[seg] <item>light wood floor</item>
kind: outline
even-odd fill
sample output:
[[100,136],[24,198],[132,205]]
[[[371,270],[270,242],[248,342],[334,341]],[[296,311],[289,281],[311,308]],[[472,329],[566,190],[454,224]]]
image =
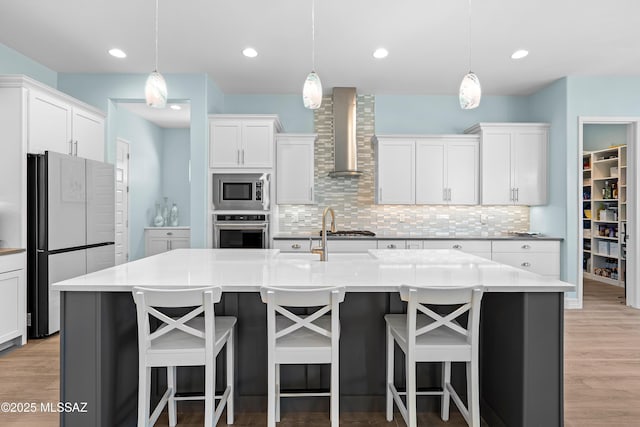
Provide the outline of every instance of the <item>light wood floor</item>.
[[[640,425],[640,311],[620,305],[621,288],[589,281],[585,283],[583,310],[567,310],[565,316],[565,426],[570,427],[611,426],[619,427]],[[57,402],[59,398],[59,337],[55,336],[45,340],[33,340],[23,347],[0,356],[0,402]],[[12,414],[0,413],[0,427],[58,427],[58,415],[38,412],[33,414]],[[405,426],[398,414],[393,423],[387,423],[383,413],[341,413],[342,425]],[[324,426],[329,424],[328,413],[283,413],[281,427],[305,425]],[[433,426],[467,426],[459,414],[452,409],[451,420],[444,424],[436,414],[420,414],[419,424]],[[187,427],[203,425],[201,411],[179,410],[179,425]],[[266,413],[239,413],[236,417],[236,425],[266,425]],[[166,416],[162,416],[157,425],[168,425]]]

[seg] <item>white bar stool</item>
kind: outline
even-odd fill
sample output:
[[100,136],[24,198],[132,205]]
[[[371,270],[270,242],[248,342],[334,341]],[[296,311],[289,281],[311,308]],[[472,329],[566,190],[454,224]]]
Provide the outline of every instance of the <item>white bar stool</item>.
[[[407,314],[389,314],[385,316],[387,341],[387,369],[386,410],[387,420],[392,421],[394,400],[408,427],[417,426],[416,395],[442,395],[441,418],[446,422],[449,418],[449,404],[452,399],[469,425],[473,427],[480,427],[478,351],[480,308],[483,291],[483,286],[453,287],[418,287],[400,286],[401,299],[408,302]],[[442,391],[416,392],[416,362],[443,362]],[[450,383],[451,373],[451,362],[466,362],[466,367],[468,408],[466,407]],[[405,354],[406,368],[406,392],[398,392],[394,384],[394,341]],[[447,314],[441,315],[426,307],[427,305],[455,306]],[[463,327],[455,320],[460,316],[469,311],[467,327]],[[406,406],[401,399],[402,395],[406,396]]]
[[[205,427],[215,426],[226,405],[227,411],[227,424],[233,424],[234,365],[233,344],[235,317],[214,317],[214,303],[219,302],[221,295],[221,287],[164,290],[135,287],[132,291],[137,310],[139,356],[138,427],[153,426],[167,404],[169,413],[169,426],[177,425],[176,400],[205,400]],[[205,365],[205,396],[187,397],[176,397],[176,366],[198,366]],[[151,367],[167,367],[167,390],[150,416]],[[215,359],[226,343],[226,360],[227,382],[226,388],[221,396],[215,396]],[[175,308],[186,307],[193,308],[190,312],[177,319],[165,315],[157,308]],[[162,323],[152,331],[150,324],[151,317],[158,320]],[[215,399],[220,399],[219,405],[215,408]]]
[[[331,404],[331,426],[335,427],[339,426],[339,305],[344,299],[345,291],[343,287],[331,287],[308,289],[262,287],[261,292],[262,301],[267,304],[268,360],[268,427],[275,427],[276,422],[280,422],[280,397],[330,396]],[[280,364],[331,364],[330,393],[280,393]],[[285,307],[319,307],[314,313],[302,316],[294,314]]]

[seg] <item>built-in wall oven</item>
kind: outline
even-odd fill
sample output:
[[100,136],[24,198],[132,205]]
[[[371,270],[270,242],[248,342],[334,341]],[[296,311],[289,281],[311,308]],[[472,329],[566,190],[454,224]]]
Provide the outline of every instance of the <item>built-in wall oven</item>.
[[270,175],[267,173],[259,174],[261,173],[251,174],[240,173],[238,174],[212,174],[212,202],[214,210],[238,210],[265,211],[269,210],[269,194],[270,196],[269,182]]
[[265,249],[269,247],[269,214],[213,214],[213,248],[228,248],[241,249],[248,248]]

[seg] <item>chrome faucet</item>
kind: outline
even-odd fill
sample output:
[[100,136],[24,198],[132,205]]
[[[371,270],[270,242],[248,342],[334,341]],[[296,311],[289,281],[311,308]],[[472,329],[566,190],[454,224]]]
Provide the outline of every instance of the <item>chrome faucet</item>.
[[335,219],[335,213],[333,209],[329,206],[324,209],[322,216],[322,224],[321,247],[311,248],[311,253],[320,255],[320,261],[328,261],[327,237],[326,222],[326,217],[327,213],[331,213],[331,232],[336,232]]

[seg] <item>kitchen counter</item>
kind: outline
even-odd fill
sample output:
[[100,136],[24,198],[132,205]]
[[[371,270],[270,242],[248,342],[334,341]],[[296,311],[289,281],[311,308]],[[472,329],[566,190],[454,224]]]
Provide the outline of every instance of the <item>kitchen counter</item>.
[[[484,284],[487,289],[482,302],[480,341],[481,379],[481,415],[488,425],[528,425],[561,426],[563,422],[563,293],[575,289],[572,285],[458,251],[446,250],[372,250],[367,253],[329,254],[329,262],[320,262],[314,255],[303,253],[281,253],[277,250],[227,249],[178,249],[54,284],[53,289],[61,291],[61,401],[88,402],[88,413],[61,413],[61,426],[135,426],[136,418],[137,363],[136,312],[131,293],[132,286],[177,287],[221,286],[224,292],[220,303],[216,305],[216,314],[238,317],[236,348],[236,410],[243,412],[265,412],[267,380],[262,360],[267,358],[265,308],[257,291],[263,285],[286,286],[344,285],[348,293],[340,307],[341,332],[340,353],[341,411],[384,411],[385,357],[384,314],[405,312],[407,306],[400,301],[397,289],[400,284],[436,284],[441,285]],[[299,366],[282,370],[282,387],[298,389],[327,388],[327,377],[320,368]],[[180,368],[178,391],[185,393],[202,391],[202,371],[197,368]],[[439,385],[439,370],[434,366],[420,367],[421,386],[430,387]],[[288,411],[313,411],[319,401],[302,398],[284,407]],[[437,400],[423,400],[418,410],[437,411]],[[453,380],[464,382],[464,367],[455,365]],[[402,362],[398,360],[396,371],[402,371]]]
[[[408,234],[399,233],[395,234],[377,234],[374,236],[327,236],[331,240],[355,240],[359,239],[364,240],[539,240],[560,241],[564,238],[543,235],[535,236],[525,236],[506,234],[502,235],[486,236],[469,235],[441,236],[431,234],[427,235]],[[294,233],[282,232],[273,234],[271,239],[278,240],[309,239],[310,237],[314,240],[319,240],[320,238],[318,230],[310,233]]]
[[22,248],[0,248],[0,256],[7,255],[24,252],[26,250]]

